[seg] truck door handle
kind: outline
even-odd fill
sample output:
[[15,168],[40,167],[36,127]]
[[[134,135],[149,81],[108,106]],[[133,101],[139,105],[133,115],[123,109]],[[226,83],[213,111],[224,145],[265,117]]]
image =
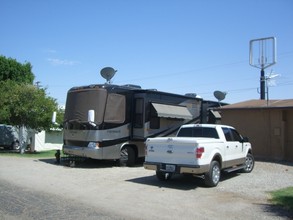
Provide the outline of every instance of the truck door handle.
[[173,153],[173,151],[171,150],[167,150],[167,153]]

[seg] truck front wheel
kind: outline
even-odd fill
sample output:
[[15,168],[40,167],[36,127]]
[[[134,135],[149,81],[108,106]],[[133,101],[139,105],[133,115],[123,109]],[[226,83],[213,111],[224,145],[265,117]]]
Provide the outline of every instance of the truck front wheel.
[[205,184],[210,187],[213,187],[217,186],[220,180],[220,176],[221,172],[220,166],[218,161],[212,161],[210,165],[210,168],[208,172],[206,174],[205,172],[204,178]]

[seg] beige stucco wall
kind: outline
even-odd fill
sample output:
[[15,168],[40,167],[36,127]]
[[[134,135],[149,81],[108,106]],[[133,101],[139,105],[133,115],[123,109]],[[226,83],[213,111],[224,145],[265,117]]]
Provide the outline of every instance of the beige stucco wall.
[[249,137],[250,141],[253,146],[253,152],[256,158],[262,159],[275,160],[284,160],[293,161],[293,110],[271,109],[244,109],[238,110],[221,109],[222,120],[222,124],[227,124],[237,128],[242,135]]
[[286,110],[283,112],[283,116],[285,123],[284,128],[285,126],[285,144],[284,142],[285,150],[284,148],[285,156],[285,160],[292,161],[293,161],[293,110]]

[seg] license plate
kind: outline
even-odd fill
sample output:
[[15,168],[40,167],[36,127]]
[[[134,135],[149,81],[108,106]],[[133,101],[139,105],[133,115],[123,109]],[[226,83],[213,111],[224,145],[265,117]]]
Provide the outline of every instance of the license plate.
[[166,171],[171,172],[175,172],[175,167],[176,169],[175,165],[172,165],[166,164]]

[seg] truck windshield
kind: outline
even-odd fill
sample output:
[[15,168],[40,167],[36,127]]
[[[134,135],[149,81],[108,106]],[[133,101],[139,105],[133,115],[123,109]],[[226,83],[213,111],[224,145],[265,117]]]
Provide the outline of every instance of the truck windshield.
[[217,132],[215,128],[203,127],[187,127],[185,128],[181,128],[178,133],[177,136],[180,137],[200,137],[213,138],[218,139],[219,137]]

